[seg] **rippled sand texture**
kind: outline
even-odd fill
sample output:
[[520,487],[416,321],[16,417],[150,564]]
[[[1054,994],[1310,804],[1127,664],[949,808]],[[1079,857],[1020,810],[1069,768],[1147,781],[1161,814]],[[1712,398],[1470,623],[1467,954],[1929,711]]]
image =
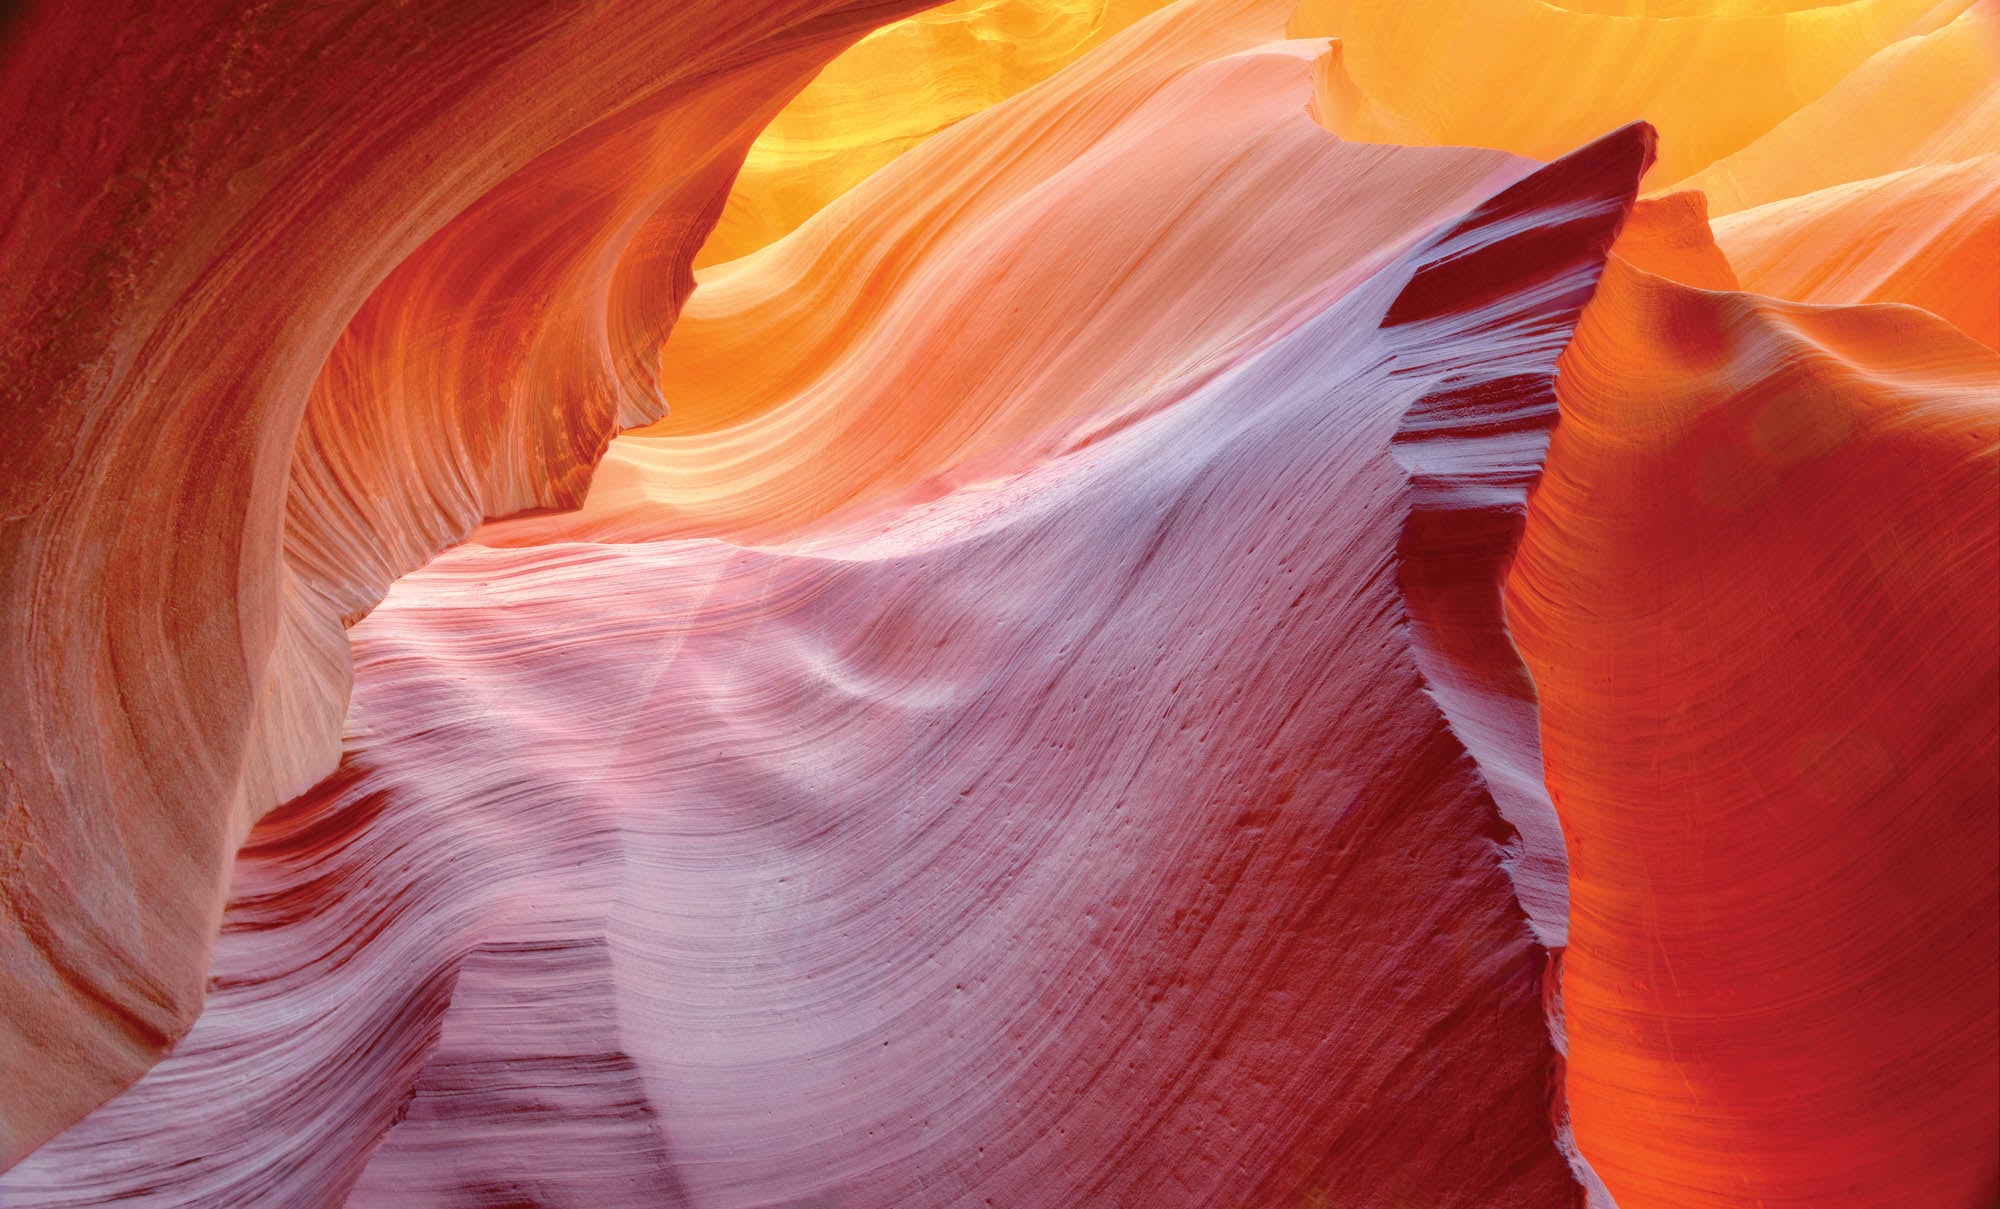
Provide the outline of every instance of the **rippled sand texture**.
[[2000,8],[1950,0],[1044,0],[497,3],[261,8],[205,0],[146,15],[41,0],[0,26],[0,331],[0,841],[0,1202],[10,1206],[1239,1206],[1986,1209],[2000,1178]]

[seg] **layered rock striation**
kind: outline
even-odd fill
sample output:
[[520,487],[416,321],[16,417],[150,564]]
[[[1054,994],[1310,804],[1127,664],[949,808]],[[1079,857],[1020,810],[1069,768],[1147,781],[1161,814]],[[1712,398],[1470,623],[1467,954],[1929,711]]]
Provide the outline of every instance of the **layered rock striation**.
[[1438,5],[1331,0],[962,0],[858,41],[917,3],[243,6],[103,13],[45,0],[0,27],[2,275],[0,618],[0,1199],[9,1205],[1315,1205],[1527,1207],[1984,1206],[2000,1188],[2000,275],[1994,269],[2000,25],[1990,4],[1889,0]]

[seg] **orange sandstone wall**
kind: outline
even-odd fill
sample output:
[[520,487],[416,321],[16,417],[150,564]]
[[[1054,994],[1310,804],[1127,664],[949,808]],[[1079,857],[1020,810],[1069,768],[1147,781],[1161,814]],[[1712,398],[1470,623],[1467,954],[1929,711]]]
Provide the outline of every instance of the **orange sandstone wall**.
[[332,767],[348,673],[340,620],[484,514],[572,497],[624,408],[644,411],[650,350],[685,289],[685,268],[759,119],[850,39],[917,4],[778,1],[769,4],[445,3],[420,7],[31,4],[11,18],[0,47],[0,183],[5,474],[0,477],[0,751],[0,1090],[0,1162],[14,1159],[156,1060],[198,1011],[230,853],[257,814]]
[[1983,1209],[2000,1194],[2000,9],[1982,0],[960,0],[906,22],[917,0],[89,6],[39,0],[0,35],[0,1166],[7,1205],[1091,1205]]
[[1572,910],[1562,986],[1577,1141],[1623,1206],[1982,1205],[1996,1192],[1994,1112],[2000,1101],[2000,831],[1993,820],[2000,741],[2000,357],[1932,316],[1906,306],[1819,308],[1680,284],[1615,257],[1560,370],[1561,419],[1508,586],[1508,619],[1539,690],[1547,782],[1568,838]]
[[[1640,113],[1661,129],[1660,161],[1558,373],[1561,414],[1507,588],[1508,626],[1535,680],[1545,778],[1567,841],[1570,917],[1560,999],[1576,1140],[1623,1207],[1987,1205],[2000,1195],[2000,737],[2000,554],[1997,549],[2000,251],[1992,175],[2000,146],[2000,10],[1989,4],[1741,3],[1422,5],[1310,0],[1293,28],[1338,39],[1315,79],[1315,116],[1342,134],[1401,143],[1467,142],[1538,154]],[[1533,55],[1565,69],[1518,70]]]

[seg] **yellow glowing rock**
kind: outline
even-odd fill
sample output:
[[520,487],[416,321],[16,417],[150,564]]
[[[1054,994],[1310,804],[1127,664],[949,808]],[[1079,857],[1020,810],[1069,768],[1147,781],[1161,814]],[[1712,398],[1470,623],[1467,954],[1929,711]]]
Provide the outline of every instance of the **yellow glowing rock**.
[[1341,54],[1327,68],[1344,76],[1320,83],[1321,120],[1342,137],[1364,141],[1484,146],[1548,160],[1627,122],[1644,119],[1660,130],[1660,156],[1649,181],[1666,185],[1748,145],[1898,39],[1934,30],[1969,8],[1969,0],[1853,0],[1819,5],[1796,0],[1498,0],[1473,6],[1458,0],[1303,0],[1289,28],[1292,35],[1340,38]]
[[958,0],[876,31],[833,62],[780,113],[753,146],[717,227],[696,261],[697,267],[724,262],[766,246],[898,155],[958,121],[1040,81],[1139,18],[1164,6],[1167,0]]
[[1715,237],[1746,288],[1761,294],[1821,304],[1896,302],[1923,307],[1990,347],[2000,347],[2000,153],[1960,163],[1922,167],[1817,191],[1726,216],[1714,221]]
[[1843,81],[1742,150],[1686,179],[1681,186],[1705,191],[1713,214],[1722,215],[1785,198],[1930,164],[1952,163],[2000,151],[2000,8],[1981,6],[1930,32],[1897,41],[1878,52]]

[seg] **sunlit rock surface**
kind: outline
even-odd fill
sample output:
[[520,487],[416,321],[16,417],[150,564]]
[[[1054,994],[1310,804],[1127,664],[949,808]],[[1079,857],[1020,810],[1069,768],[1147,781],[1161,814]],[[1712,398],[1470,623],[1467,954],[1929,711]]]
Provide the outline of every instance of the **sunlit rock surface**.
[[[1379,141],[1493,146],[1540,157],[1554,156],[1621,123],[1644,118],[1663,133],[1655,183],[1671,182],[1744,149],[1804,106],[1820,100],[1888,47],[1932,32],[1975,7],[1971,0],[1481,0],[1300,0],[1293,33],[1337,38],[1330,128],[1349,137]],[[1944,95],[1978,59],[1958,54],[1945,81],[1926,81],[1918,87]],[[1871,133],[1902,134],[1906,129],[1878,112]]]
[[1155,1205],[1988,1207],[2000,1193],[2000,237],[2000,14],[1984,2],[1608,0],[1460,5],[1274,0],[961,0],[863,36],[915,4],[476,4],[295,12],[210,5],[142,19],[43,0],[0,29],[6,213],[0,728],[0,1201],[8,1205]]
[[2000,349],[2000,307],[1995,306],[1995,282],[2000,280],[2000,152],[1960,162],[1914,168],[1831,187],[1725,216],[1714,223],[1714,236],[1744,287],[1777,298],[1816,303],[1905,303],[1928,311],[1991,348]]
[[[1399,592],[1399,540],[1427,499],[1394,449],[1408,409],[1503,393],[1487,420],[1535,429],[1553,418],[1551,372],[1646,162],[1648,135],[1636,128],[1512,186],[1146,420],[1080,449],[858,528],[757,547],[712,540],[459,549],[405,580],[355,633],[360,670],[345,772],[267,821],[241,862],[210,1008],[186,1043],[140,1086],[15,1170],[9,1188],[26,1204],[64,1204],[119,1189],[190,1202],[399,1196],[482,1202],[577,1203],[579,1153],[661,1176],[685,1203],[1260,1204],[1395,1197],[1436,1206],[1583,1204],[1551,1110],[1555,1055],[1543,1004],[1546,964],[1499,856],[1506,829],[1479,769],[1426,687],[1425,654]],[[1485,153],[1409,150],[1405,157],[1473,160],[1502,181],[1529,168]],[[172,1108],[222,1085],[252,1118]],[[1533,236],[1549,213],[1579,224],[1553,248]],[[287,1091],[341,1086],[337,1122],[319,1097]]]
[[13,1160],[152,1063],[198,1012],[230,854],[259,813],[322,777],[335,764],[348,672],[341,621],[485,514],[572,499],[626,406],[645,411],[643,366],[685,288],[686,266],[757,123],[824,60],[899,7],[884,3],[440,4],[418,12],[360,2],[293,12],[215,0],[161,12],[45,0],[9,17],[0,46],[0,210],[7,214],[0,279],[6,467],[0,478],[0,745],[0,886],[0,1160]]
[[1439,223],[1468,209],[1527,165],[1500,152],[1445,152],[1344,144],[1313,124],[1303,103],[1319,42],[1280,42],[1286,4],[1236,1],[1179,6],[1035,90],[965,122],[894,163],[763,254],[703,272],[703,284],[661,354],[671,414],[613,444],[581,509],[502,522],[482,530],[481,542],[514,544],[580,537],[609,541],[703,535],[753,540],[787,536],[821,521],[947,494],[956,486],[1020,470],[1163,409],[1367,278]]
[[750,150],[715,228],[704,243],[695,264],[702,266],[730,261],[773,242],[884,165],[940,131],[1045,78],[1143,16],[1166,6],[1167,0],[954,0],[874,32],[830,64],[764,128]]

